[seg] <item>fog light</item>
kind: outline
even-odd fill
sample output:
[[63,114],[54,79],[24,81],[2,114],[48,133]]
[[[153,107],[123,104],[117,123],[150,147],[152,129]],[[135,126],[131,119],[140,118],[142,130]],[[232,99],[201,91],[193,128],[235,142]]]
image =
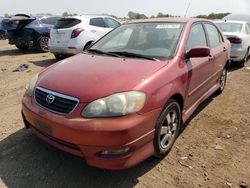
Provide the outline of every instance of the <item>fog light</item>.
[[130,148],[125,148],[125,149],[110,151],[104,151],[100,152],[100,157],[105,158],[116,158],[123,157],[129,154],[130,152]]

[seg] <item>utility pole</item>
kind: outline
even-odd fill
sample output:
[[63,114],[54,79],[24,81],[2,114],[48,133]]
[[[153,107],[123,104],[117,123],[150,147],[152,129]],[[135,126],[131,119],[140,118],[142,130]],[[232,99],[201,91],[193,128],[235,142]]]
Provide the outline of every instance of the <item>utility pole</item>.
[[185,13],[184,17],[186,17],[191,4],[190,5],[190,0],[188,3],[188,6]]

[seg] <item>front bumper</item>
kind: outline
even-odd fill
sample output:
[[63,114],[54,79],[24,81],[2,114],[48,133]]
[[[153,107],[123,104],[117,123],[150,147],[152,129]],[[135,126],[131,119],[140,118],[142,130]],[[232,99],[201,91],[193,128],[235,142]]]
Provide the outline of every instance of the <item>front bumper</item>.
[[[49,144],[64,151],[80,157],[83,157],[90,166],[107,169],[124,169],[129,168],[135,165],[149,157],[154,153],[153,141],[154,135],[154,128],[161,109],[155,110],[143,115],[134,114],[133,115],[115,118],[107,118],[85,119],[80,117],[80,113],[84,106],[85,105],[80,103],[71,115],[66,116],[62,116],[49,112],[41,107],[38,106],[34,100],[29,97],[24,97],[22,103],[23,103],[22,110],[25,126],[30,129],[40,138]],[[129,152],[122,156],[110,156],[103,157],[98,154],[104,151],[114,151],[126,149],[129,148]]]

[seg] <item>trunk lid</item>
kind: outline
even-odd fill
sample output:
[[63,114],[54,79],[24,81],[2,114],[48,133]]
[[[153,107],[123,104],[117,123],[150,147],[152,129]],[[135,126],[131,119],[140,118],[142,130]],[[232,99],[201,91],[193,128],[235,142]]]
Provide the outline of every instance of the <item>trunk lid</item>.
[[81,23],[81,20],[74,18],[63,18],[58,20],[53,29],[50,30],[50,44],[51,46],[64,47],[68,45],[69,41],[71,38],[72,31],[77,28],[77,25]]

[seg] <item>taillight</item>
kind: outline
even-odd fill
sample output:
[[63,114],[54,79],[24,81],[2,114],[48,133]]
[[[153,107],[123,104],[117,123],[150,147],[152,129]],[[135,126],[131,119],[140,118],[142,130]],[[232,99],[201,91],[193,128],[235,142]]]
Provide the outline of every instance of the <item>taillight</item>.
[[242,39],[237,37],[229,37],[228,40],[232,43],[238,44],[242,43]]
[[79,36],[82,31],[84,31],[84,29],[80,28],[76,28],[78,29],[75,29],[72,31],[71,38],[75,38]]

